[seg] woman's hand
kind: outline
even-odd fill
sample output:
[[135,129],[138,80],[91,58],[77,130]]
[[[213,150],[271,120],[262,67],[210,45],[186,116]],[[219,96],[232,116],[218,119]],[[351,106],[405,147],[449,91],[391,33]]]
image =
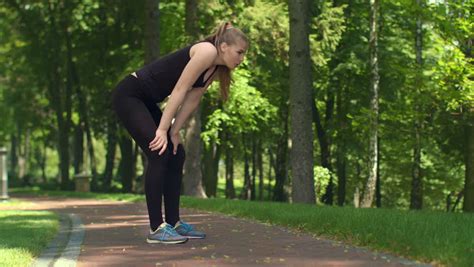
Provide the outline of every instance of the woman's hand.
[[177,148],[180,143],[181,145],[181,140],[179,132],[175,132],[177,133],[170,133],[170,137],[173,144],[173,153],[175,156],[177,152]]
[[149,147],[151,151],[158,150],[160,150],[159,155],[162,155],[166,150],[168,142],[167,133],[167,131],[159,128],[156,130],[155,137],[151,142],[150,141]]

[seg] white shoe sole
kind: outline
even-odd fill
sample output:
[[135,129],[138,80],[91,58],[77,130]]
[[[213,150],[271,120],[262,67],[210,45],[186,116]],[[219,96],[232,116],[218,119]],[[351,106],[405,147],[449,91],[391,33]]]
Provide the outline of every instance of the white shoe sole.
[[147,243],[152,244],[158,244],[156,243],[165,244],[177,244],[184,243],[188,241],[188,239],[182,240],[168,241],[164,241],[149,239],[147,237]]

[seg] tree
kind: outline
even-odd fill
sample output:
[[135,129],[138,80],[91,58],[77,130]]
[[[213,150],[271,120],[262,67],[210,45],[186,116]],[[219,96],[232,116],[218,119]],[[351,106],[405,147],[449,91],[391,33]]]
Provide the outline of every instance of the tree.
[[[410,205],[410,209],[421,209],[423,201],[423,178],[421,164],[421,144],[423,124],[423,114],[421,110],[421,104],[418,98],[414,100],[415,104],[414,110],[415,114],[414,119],[414,128],[415,136],[413,154],[412,183]],[[416,15],[415,45],[416,51],[416,63],[415,86],[414,91],[420,94],[422,93],[421,87],[423,86],[422,82],[423,62],[422,52],[423,48],[423,24],[421,14],[423,5],[421,0],[416,0],[416,6],[417,10]]]
[[371,103],[369,141],[369,175],[364,188],[364,193],[361,202],[361,207],[370,207],[372,204],[376,186],[378,162],[379,157],[378,154],[378,128],[379,106],[379,83],[380,79],[378,65],[378,32],[379,4],[379,0],[370,0],[370,7],[371,11],[370,22],[370,37],[369,42],[370,58],[371,80],[371,86],[372,96]]
[[[461,149],[464,156],[465,175],[463,192],[464,196],[463,212],[474,212],[474,125],[474,89],[472,78],[474,71],[473,65],[472,46],[474,40],[472,35],[474,22],[474,18],[472,12],[474,5],[473,1],[446,1],[443,3],[433,5],[433,14],[441,35],[450,45],[454,45],[462,53],[461,64],[451,65],[446,65],[443,85],[451,85],[450,91],[448,95],[451,96],[451,104],[447,109],[460,111],[460,116],[455,119],[461,122],[463,129],[464,144]],[[453,75],[456,80],[452,81]]]
[[310,203],[315,203],[315,199],[313,165],[313,152],[312,111],[312,92],[311,65],[309,49],[309,15],[310,1],[304,0],[289,1],[290,31],[290,104],[291,128],[291,137],[292,143],[290,152],[290,156],[292,176],[292,199],[295,202]]
[[[200,136],[201,132],[201,104],[188,121],[185,133],[186,133],[185,142],[186,160],[184,164],[183,189],[183,194],[203,198],[207,198],[203,188],[202,183],[201,155],[202,149],[202,144]],[[189,39],[193,41],[199,37],[198,18],[198,0],[186,0],[185,15],[185,29],[186,33],[189,37]]]

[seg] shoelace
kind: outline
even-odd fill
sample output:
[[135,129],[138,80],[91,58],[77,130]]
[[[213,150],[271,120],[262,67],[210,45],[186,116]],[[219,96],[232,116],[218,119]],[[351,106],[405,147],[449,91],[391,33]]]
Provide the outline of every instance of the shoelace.
[[166,234],[167,234],[174,237],[179,235],[170,225],[166,225],[163,229],[162,227],[163,231],[161,235],[162,237],[163,238],[164,238]]
[[170,226],[167,226],[165,229],[166,232],[172,236],[176,236],[180,235]]
[[191,225],[186,223],[182,221],[181,220],[180,225],[183,226],[185,230],[189,232],[189,231],[193,231],[194,230],[192,226]]

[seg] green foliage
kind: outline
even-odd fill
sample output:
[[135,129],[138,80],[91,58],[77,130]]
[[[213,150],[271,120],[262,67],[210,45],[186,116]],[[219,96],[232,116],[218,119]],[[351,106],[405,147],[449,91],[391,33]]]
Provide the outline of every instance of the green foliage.
[[346,29],[345,23],[346,23],[344,16],[344,8],[348,7],[345,5],[334,7],[331,1],[322,1],[319,15],[313,18],[310,34],[310,39],[311,55],[315,68],[319,68],[327,66],[328,62],[340,43],[343,34]]
[[[33,181],[40,181],[44,169],[46,182],[56,181],[58,173],[58,116],[55,112],[61,105],[65,119],[64,104],[69,78],[66,41],[68,36],[72,44],[72,60],[75,65],[81,90],[85,96],[100,172],[105,164],[107,139],[114,116],[110,106],[110,94],[120,79],[143,65],[143,30],[144,18],[143,1],[133,2],[85,0],[57,1],[23,1],[7,0],[0,4],[0,110],[2,116],[0,127],[0,146],[11,144],[16,137],[20,157],[26,156],[26,143],[29,147],[28,172]],[[380,86],[380,171],[383,207],[408,208],[412,175],[415,122],[421,122],[422,167],[425,208],[444,210],[446,195],[451,191],[458,192],[462,189],[464,173],[463,127],[466,122],[466,111],[473,107],[474,98],[472,46],[473,21],[471,1],[426,1],[420,6],[409,0],[381,1],[379,48]],[[207,143],[234,149],[236,173],[241,175],[244,145],[242,138],[252,138],[262,144],[265,166],[272,169],[267,151],[277,151],[281,140],[287,140],[289,92],[289,23],[287,1],[272,0],[238,1],[199,1],[199,29],[203,38],[221,21],[230,21],[248,35],[250,44],[245,63],[235,74],[229,102],[223,104],[218,101],[216,84],[211,88],[203,100],[210,105],[204,111],[202,139]],[[342,148],[346,166],[346,203],[351,203],[356,190],[360,188],[367,176],[369,103],[371,96],[368,47],[369,27],[369,7],[367,1],[314,1],[311,9],[310,44],[313,73],[314,100],[320,112],[322,123],[328,137],[333,179],[337,181],[337,151]],[[189,43],[184,34],[185,1],[160,0],[160,54],[164,55]],[[416,16],[421,16],[423,22],[422,65],[416,63],[415,37]],[[316,163],[315,168],[317,194],[324,194],[330,173]],[[71,121],[73,126],[78,125],[80,116],[77,94],[73,91]],[[57,86],[61,101],[55,101],[51,95],[52,86]],[[319,140],[315,139],[315,158],[320,159]],[[118,135],[127,135],[121,127]]]
[[249,79],[250,73],[245,70],[239,70],[234,73],[234,82],[230,94],[229,101],[224,104],[223,108],[216,109],[208,118],[205,129],[201,134],[202,139],[208,146],[212,140],[219,143],[219,132],[225,129],[235,134],[239,134],[247,132],[257,132],[269,124],[276,115],[276,108],[258,91],[249,84]]
[[331,176],[335,177],[334,173],[332,173],[329,169],[319,166],[315,165],[313,169],[314,175],[314,181],[315,191],[317,196],[321,196],[325,194],[326,192],[327,187],[329,183]]

